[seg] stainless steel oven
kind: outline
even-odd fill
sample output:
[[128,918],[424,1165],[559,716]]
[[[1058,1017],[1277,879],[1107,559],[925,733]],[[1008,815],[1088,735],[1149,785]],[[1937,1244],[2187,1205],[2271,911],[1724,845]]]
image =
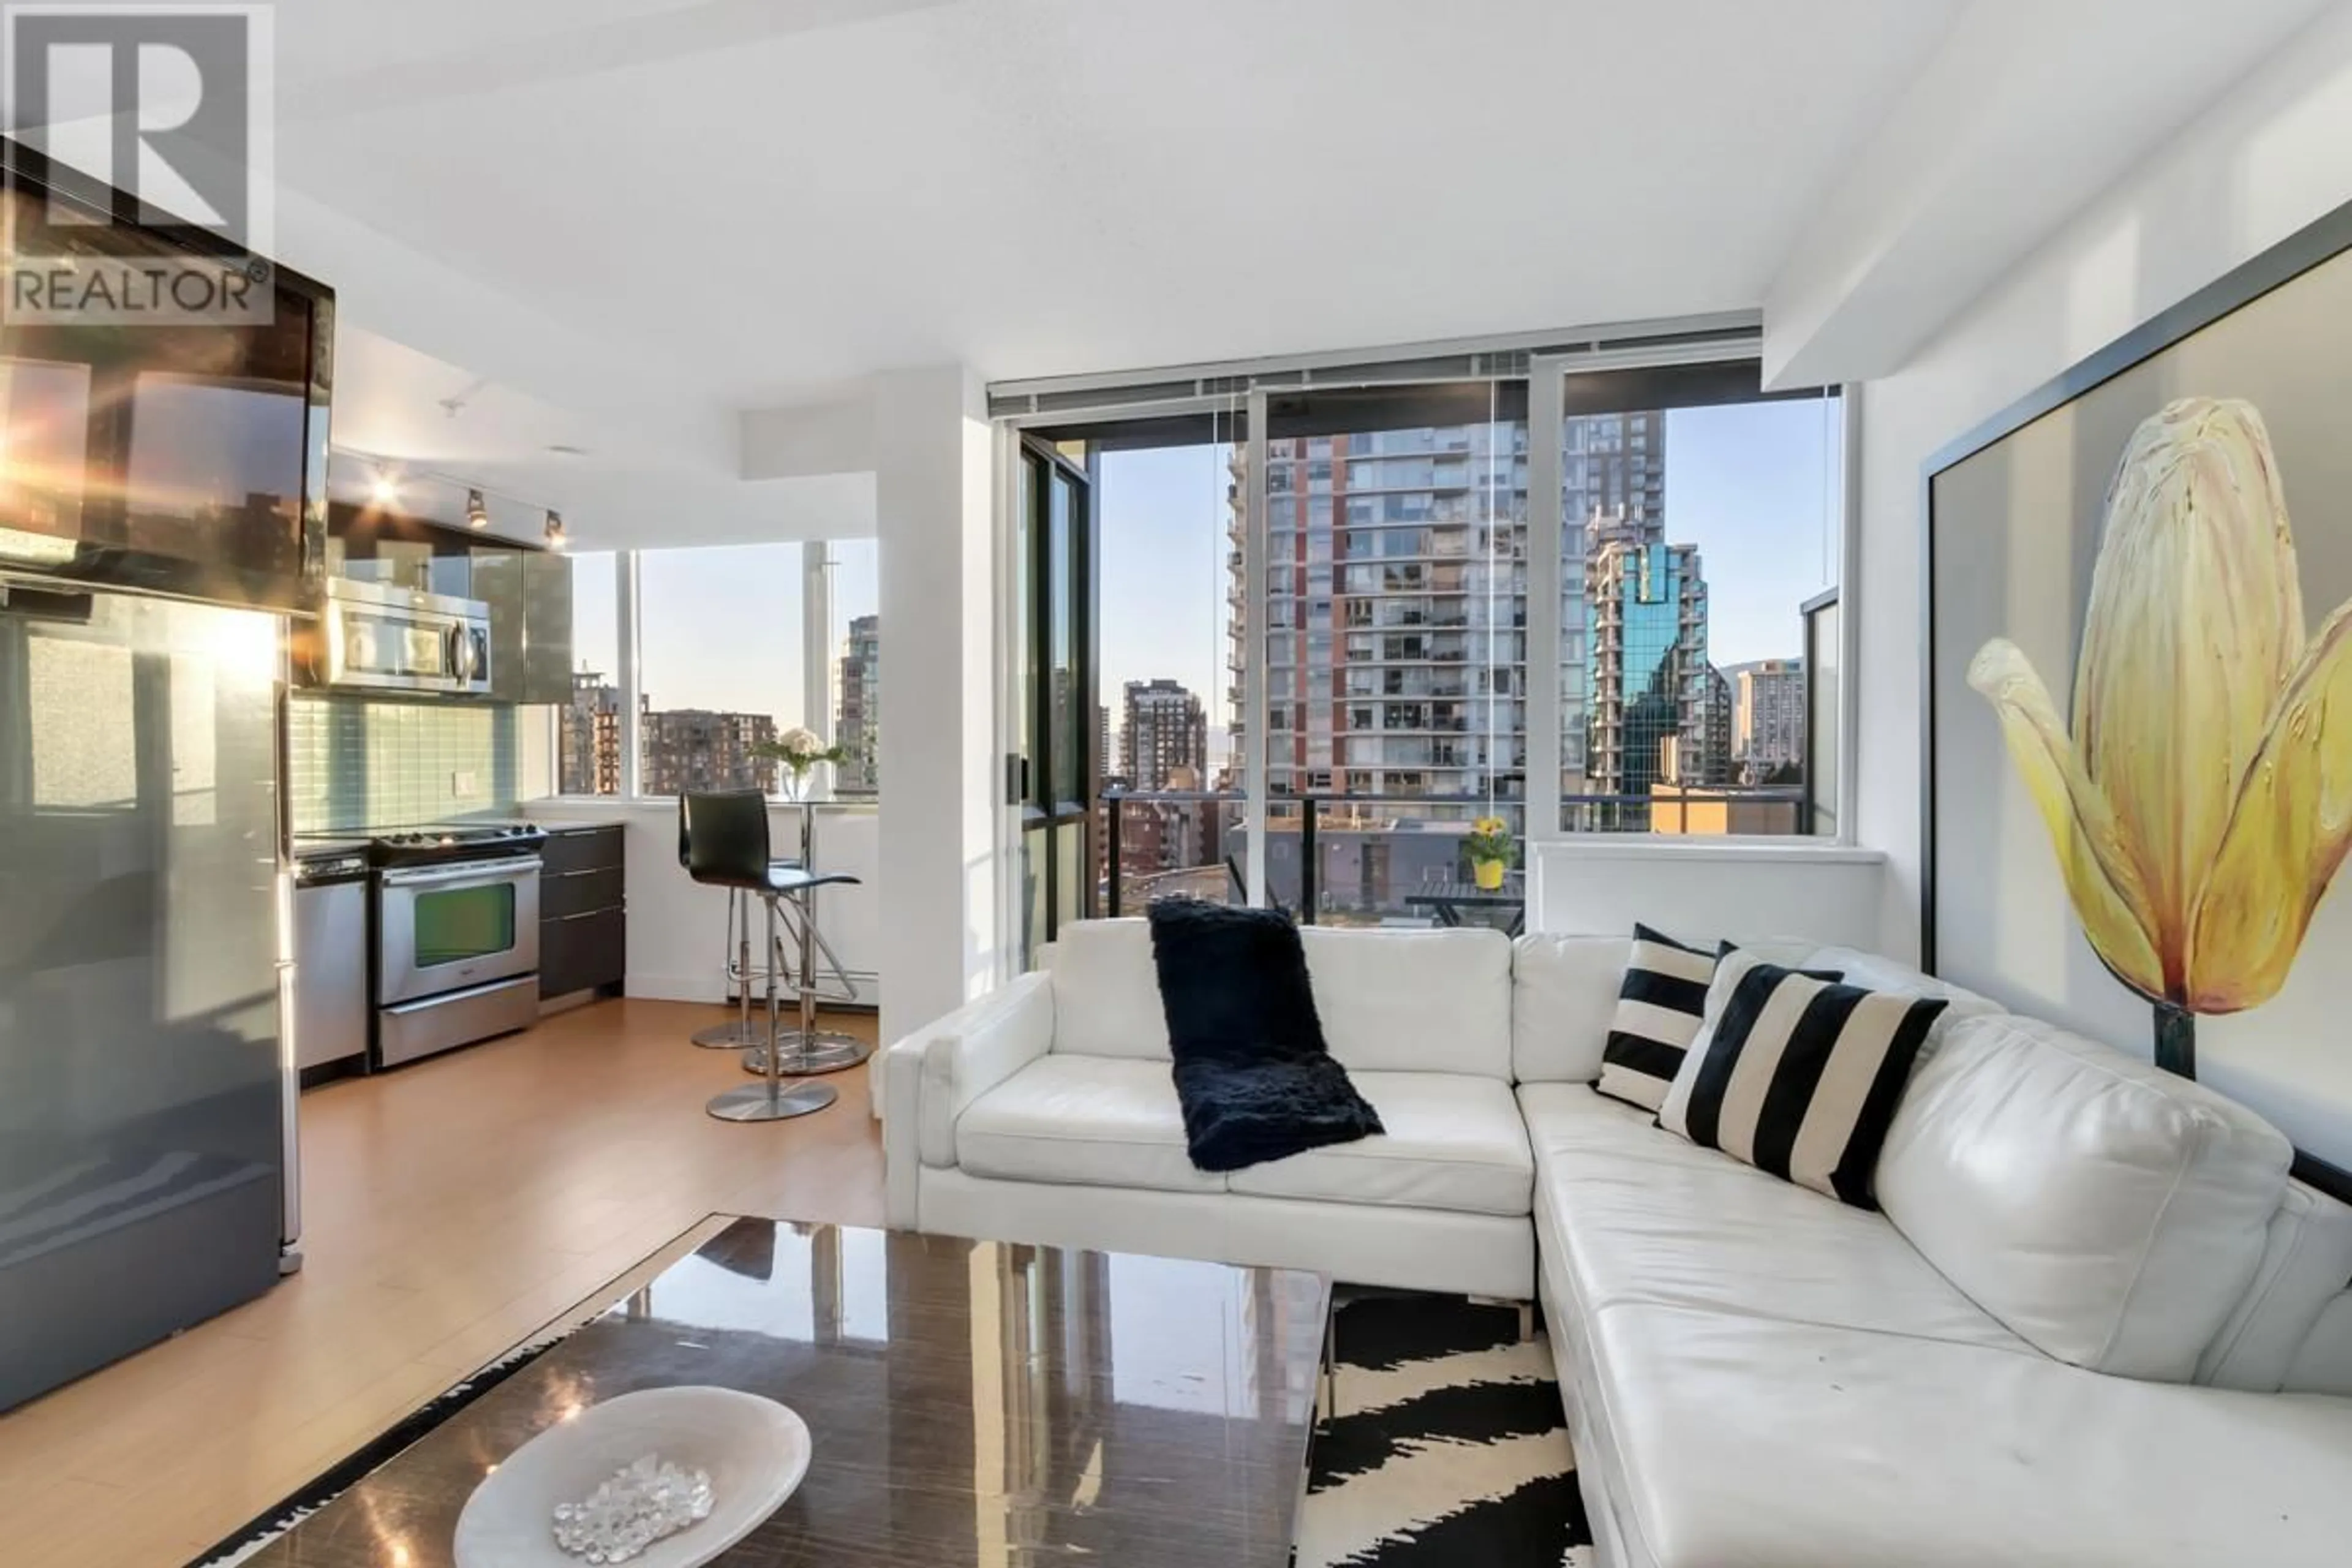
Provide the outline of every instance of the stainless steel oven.
[[537,1017],[541,861],[536,855],[394,867],[377,873],[376,1056],[378,1066],[391,1066],[530,1024]]
[[324,616],[318,635],[317,681],[333,688],[464,696],[488,695],[492,686],[490,609],[485,603],[367,582],[336,578],[329,580]]

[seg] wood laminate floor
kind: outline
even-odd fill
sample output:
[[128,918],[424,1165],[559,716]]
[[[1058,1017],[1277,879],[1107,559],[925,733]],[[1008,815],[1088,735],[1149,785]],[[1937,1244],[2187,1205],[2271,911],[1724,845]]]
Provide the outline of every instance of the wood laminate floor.
[[[712,1212],[879,1225],[884,1217],[882,1152],[862,1068],[831,1077],[842,1098],[829,1110],[780,1124],[722,1124],[701,1109],[712,1093],[750,1081],[732,1053],[691,1047],[689,1034],[727,1016],[718,1007],[633,1000],[604,1003],[550,1019],[529,1032],[375,1077],[328,1084],[302,1099],[305,1269],[259,1300],[0,1417],[0,1560],[14,1568],[174,1568],[382,1429],[691,1229],[683,1251],[705,1238],[696,1224]],[[826,1025],[873,1038],[871,1015],[837,1015]]]

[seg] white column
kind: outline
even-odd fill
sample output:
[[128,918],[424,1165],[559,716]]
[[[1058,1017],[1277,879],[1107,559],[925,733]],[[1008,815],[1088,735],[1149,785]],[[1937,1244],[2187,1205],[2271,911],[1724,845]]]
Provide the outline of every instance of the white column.
[[982,384],[969,369],[950,366],[888,374],[875,384],[875,438],[881,626],[888,646],[888,721],[880,731],[879,796],[882,1037],[891,1041],[958,1007],[992,984],[1001,963],[996,891],[1001,762],[996,751],[992,442]]

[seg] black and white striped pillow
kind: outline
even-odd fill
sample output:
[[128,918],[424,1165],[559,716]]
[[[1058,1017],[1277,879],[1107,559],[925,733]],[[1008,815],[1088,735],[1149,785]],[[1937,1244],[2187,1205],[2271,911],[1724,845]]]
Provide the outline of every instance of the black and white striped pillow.
[[1868,991],[1728,953],[1710,991],[1707,1027],[1689,1051],[1660,1112],[1660,1126],[1775,1175],[1864,1209],[1877,1208],[1872,1188],[1874,1167],[1920,1048],[1946,1000]]
[[1717,952],[1684,945],[1648,927],[1637,924],[1618,1003],[1605,1044],[1601,1071],[1594,1086],[1599,1092],[1653,1111],[1659,1110],[1704,1019],[1709,986],[1717,970]]

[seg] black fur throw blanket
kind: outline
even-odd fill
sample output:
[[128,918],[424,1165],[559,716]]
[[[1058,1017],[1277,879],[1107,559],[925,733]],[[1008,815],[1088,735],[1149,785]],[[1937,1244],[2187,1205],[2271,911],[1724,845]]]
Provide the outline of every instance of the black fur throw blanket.
[[1225,1172],[1381,1132],[1378,1112],[1359,1094],[1325,1044],[1297,929],[1279,911],[1235,908],[1190,900],[1168,900],[1149,906],[1155,962],[1174,1060],[1173,1071],[1192,1163],[1202,1171]]

